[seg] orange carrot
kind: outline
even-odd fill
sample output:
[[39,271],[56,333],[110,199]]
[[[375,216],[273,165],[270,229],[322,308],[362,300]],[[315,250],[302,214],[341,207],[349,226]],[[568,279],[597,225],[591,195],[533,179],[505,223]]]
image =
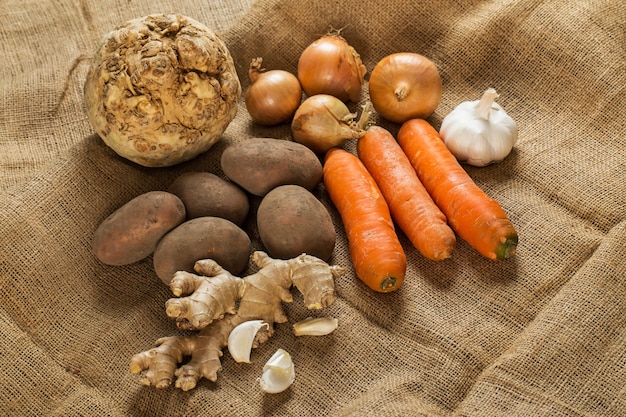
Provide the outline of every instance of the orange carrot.
[[435,202],[446,216],[449,224],[454,231],[485,257],[492,259],[506,259],[514,255],[518,241],[517,233],[501,206],[478,187],[449,150],[435,129],[423,119],[412,119],[403,124],[398,134],[398,141],[411,162],[421,181]]
[[357,148],[358,156],[379,187],[389,207],[392,217],[400,228],[407,236],[422,255],[431,260],[443,260],[450,257],[456,243],[456,237],[454,231],[448,226],[445,216],[434,202],[419,179],[407,156],[391,133],[382,127],[372,125],[357,142]]
[[370,288],[379,292],[389,292],[397,289],[403,281],[406,271],[406,256],[397,236],[388,206],[375,182],[360,160],[353,154],[340,148],[332,148],[326,154],[323,172],[324,184],[334,204],[341,216],[348,240],[352,262],[357,276]]

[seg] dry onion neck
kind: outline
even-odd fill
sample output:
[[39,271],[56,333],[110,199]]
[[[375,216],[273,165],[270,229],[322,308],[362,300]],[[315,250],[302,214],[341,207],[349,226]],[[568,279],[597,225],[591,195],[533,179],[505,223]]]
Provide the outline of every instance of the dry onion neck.
[[265,71],[262,67],[262,58],[260,57],[259,57],[252,59],[249,69],[248,73],[251,84],[252,83],[256,82],[259,77],[261,73]]
[[367,128],[370,122],[371,117],[373,112],[372,109],[372,103],[368,100],[363,106],[362,114],[356,124],[356,128],[361,131],[365,131]]

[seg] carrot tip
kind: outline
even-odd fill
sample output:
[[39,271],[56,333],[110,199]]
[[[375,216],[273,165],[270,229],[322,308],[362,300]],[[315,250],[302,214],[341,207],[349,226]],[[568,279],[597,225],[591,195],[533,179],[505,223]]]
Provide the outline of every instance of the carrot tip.
[[386,276],[381,282],[379,286],[379,291],[384,292],[389,292],[394,290],[400,285],[401,281],[396,278],[397,277],[391,276]]
[[495,252],[496,256],[496,259],[501,260],[507,259],[511,257],[515,254],[518,242],[517,236],[515,236],[505,240],[502,244],[498,245]]

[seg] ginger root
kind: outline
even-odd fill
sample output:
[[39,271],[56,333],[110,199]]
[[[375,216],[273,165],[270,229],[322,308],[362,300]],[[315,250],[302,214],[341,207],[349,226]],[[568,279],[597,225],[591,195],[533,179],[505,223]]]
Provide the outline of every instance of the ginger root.
[[[345,268],[330,265],[314,256],[304,254],[288,260],[273,259],[262,251],[253,252],[252,260],[260,269],[254,274],[241,278],[234,276],[210,259],[198,261],[194,267],[196,274],[180,271],[176,273],[170,284],[171,292],[177,297],[166,301],[166,314],[175,321],[181,330],[200,330],[193,335],[165,337],[157,340],[154,348],[135,355],[131,358],[130,373],[143,374],[140,381],[145,385],[163,388],[170,386],[176,376],[175,387],[185,391],[195,388],[201,377],[215,382],[221,367],[222,350],[227,346],[229,334],[237,325],[250,320],[262,320],[269,325],[257,333],[253,348],[264,342],[274,334],[274,324],[289,321],[282,307],[282,302],[293,302],[290,290],[293,284],[303,295],[306,308],[314,310],[325,308],[334,302],[334,278],[343,274]],[[178,367],[186,356],[191,359],[185,364]]]

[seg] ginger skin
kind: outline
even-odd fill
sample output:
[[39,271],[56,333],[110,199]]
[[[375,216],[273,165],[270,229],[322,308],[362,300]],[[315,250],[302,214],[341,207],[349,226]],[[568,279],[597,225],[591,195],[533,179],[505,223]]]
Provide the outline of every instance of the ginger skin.
[[[288,321],[281,303],[294,301],[290,291],[293,284],[303,295],[307,309],[323,309],[334,302],[334,278],[344,274],[344,267],[329,265],[316,257],[304,254],[288,260],[273,259],[263,252],[257,251],[252,256],[252,260],[260,269],[254,274],[241,278],[235,277],[212,260],[208,259],[198,261],[194,268],[198,275],[182,271],[176,273],[170,284],[173,294],[178,297],[166,301],[166,314],[175,321],[181,330],[199,330],[197,334],[186,336],[175,336],[160,338],[155,343],[156,347],[133,356],[130,365],[130,372],[134,374],[142,373],[141,384],[163,388],[170,386],[176,376],[175,387],[187,391],[194,388],[202,377],[215,382],[221,367],[220,357],[228,342],[228,337],[233,328],[246,321],[260,319],[269,324],[268,328],[260,330],[256,335],[254,348],[265,341],[274,334],[274,324]],[[191,356],[190,361],[177,368],[184,358]]]

